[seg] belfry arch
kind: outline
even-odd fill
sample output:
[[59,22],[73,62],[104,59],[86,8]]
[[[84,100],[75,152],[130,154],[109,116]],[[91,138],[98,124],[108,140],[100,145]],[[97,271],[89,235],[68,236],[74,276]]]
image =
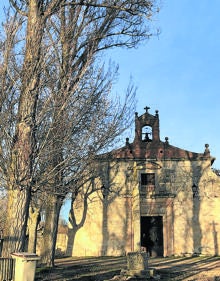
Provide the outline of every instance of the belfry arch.
[[145,142],[151,142],[152,140],[152,127],[148,125],[146,125],[142,127],[142,141]]
[[138,113],[135,114],[135,136],[134,143],[138,144],[139,143],[155,141],[160,141],[159,122],[159,117],[158,110],[155,111],[155,115],[149,114],[148,109],[149,111],[149,107],[145,107],[146,113],[138,117]]

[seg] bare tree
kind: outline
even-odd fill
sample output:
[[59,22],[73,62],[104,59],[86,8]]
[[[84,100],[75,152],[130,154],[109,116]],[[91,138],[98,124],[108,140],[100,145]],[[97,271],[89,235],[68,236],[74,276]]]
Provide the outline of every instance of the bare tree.
[[[149,21],[158,9],[157,1],[120,1],[113,3],[106,1],[91,1],[43,0],[17,1],[9,0],[16,13],[15,25],[9,25],[7,34],[10,35],[9,28],[18,26],[21,32],[25,33],[24,44],[15,44],[16,28],[10,37],[6,38],[3,53],[1,72],[2,79],[1,90],[5,99],[5,103],[9,103],[11,115],[11,126],[9,131],[4,133],[2,145],[2,160],[4,155],[3,150],[6,149],[5,140],[7,140],[7,164],[1,160],[2,173],[5,177],[9,197],[8,212],[9,229],[7,235],[10,239],[5,253],[24,250],[31,197],[32,192],[44,188],[58,197],[54,201],[55,206],[58,199],[69,191],[71,184],[86,164],[95,154],[103,149],[119,135],[125,127],[123,116],[128,107],[119,107],[118,111],[111,113],[111,104],[107,102],[111,81],[105,76],[102,68],[98,67],[98,53],[112,47],[133,47],[151,35],[148,27]],[[16,60],[16,52],[18,47],[24,47],[19,51],[20,58]],[[7,109],[2,109],[1,113],[3,118]],[[93,133],[94,127],[99,134]],[[58,221],[56,216],[54,227]],[[101,94],[105,92],[105,99]]]
[[41,220],[41,216],[42,206],[43,199],[35,198],[32,197],[32,201],[31,199],[29,210],[28,227],[27,234],[28,232],[28,246],[27,248],[29,253],[36,253],[37,236],[37,232],[39,224]]
[[[57,215],[48,211],[50,215],[49,221],[55,224],[46,224],[53,229],[45,231],[47,235],[44,240],[44,247],[46,256],[44,261],[50,266],[54,258],[58,217],[62,201],[60,197],[69,191],[69,187],[63,190],[63,186],[70,186],[71,181],[76,179],[78,171],[82,172],[84,165],[89,162],[90,151],[86,148],[89,142],[93,147],[93,154],[104,148],[108,144],[120,133],[126,128],[122,122],[123,113],[129,109],[125,107],[119,112],[110,112],[113,117],[111,121],[107,113],[109,109],[105,106],[107,99],[103,100],[101,95],[110,89],[111,79],[104,83],[107,76],[102,77],[103,70],[99,69],[98,73],[94,70],[97,66],[96,58],[98,52],[113,46],[124,45],[130,47],[136,43],[121,39],[114,43],[114,38],[119,34],[113,32],[109,35],[112,39],[106,41],[106,33],[102,30],[105,25],[110,27],[112,21],[115,15],[110,13],[108,20],[104,11],[101,17],[98,10],[94,10],[94,5],[92,8],[88,6],[84,7],[80,5],[77,9],[73,6],[68,9],[62,8],[59,15],[51,19],[50,24],[47,30],[50,36],[51,41],[51,45],[54,49],[52,59],[58,68],[52,76],[53,81],[57,81],[57,83],[50,83],[50,92],[54,94],[52,99],[55,103],[56,112],[53,119],[55,123],[52,127],[59,136],[57,139],[65,140],[64,144],[65,149],[59,141],[54,144],[52,151],[56,151],[54,155],[53,167],[51,176],[58,179],[53,182],[53,190],[52,209]],[[65,126],[63,119],[67,120],[66,111],[73,121],[72,123],[71,132],[67,133],[64,128],[68,129],[69,125]],[[48,241],[53,242],[52,251],[48,250]],[[63,153],[63,148],[64,150],[71,149],[67,158]],[[105,21],[102,26],[99,20],[105,17]],[[108,119],[108,123],[103,122],[104,115]],[[99,128],[97,120],[102,120],[102,124]],[[78,166],[75,173],[72,168],[76,166],[76,162]],[[100,115],[100,105],[104,109]],[[66,137],[70,136],[70,145]],[[105,41],[105,47],[103,47],[103,41]],[[100,119],[94,119],[96,115]],[[97,24],[94,23],[97,17]],[[128,114],[128,120],[131,116]],[[99,133],[101,128],[102,134]],[[51,255],[50,259],[47,255]],[[109,31],[107,27],[106,32]]]
[[[129,102],[124,108],[119,107],[119,104],[110,102],[108,99],[110,89],[110,85],[105,85],[111,82],[110,73],[101,78],[100,73],[97,77],[99,86],[95,87],[91,84],[86,91],[81,87],[80,93],[84,93],[83,98],[79,98],[77,92],[77,101],[70,103],[70,107],[67,111],[70,119],[66,116],[60,120],[60,124],[64,128],[65,133],[60,141],[59,136],[64,132],[57,129],[56,133],[59,144],[50,151],[54,151],[53,156],[58,151],[62,152],[62,160],[51,170],[49,165],[50,172],[46,175],[55,179],[56,174],[61,174],[63,176],[53,181],[52,185],[47,185],[49,191],[53,190],[50,195],[51,206],[45,218],[51,223],[46,223],[47,228],[52,227],[51,230],[46,229],[44,239],[45,243],[42,243],[46,255],[44,260],[49,266],[54,258],[57,226],[57,222],[62,201],[65,196],[68,192],[78,192],[83,182],[87,181],[89,176],[86,172],[92,164],[97,153],[103,150],[115,140],[130,122],[131,113],[127,112],[126,118],[122,115],[129,109],[128,105],[132,106],[134,104]],[[77,108],[73,111],[70,109],[78,102],[81,112]],[[52,251],[48,251],[48,243],[53,243],[52,247]],[[48,155],[46,164],[50,163]],[[78,113],[76,117],[72,117],[76,114],[76,110]],[[132,95],[130,96],[132,102],[133,100]],[[48,178],[47,183],[51,182]],[[55,223],[52,226],[52,220]]]
[[0,239],[1,237],[2,239],[3,231],[6,227],[6,218],[5,214],[7,209],[7,194],[4,189],[1,188],[0,191]]

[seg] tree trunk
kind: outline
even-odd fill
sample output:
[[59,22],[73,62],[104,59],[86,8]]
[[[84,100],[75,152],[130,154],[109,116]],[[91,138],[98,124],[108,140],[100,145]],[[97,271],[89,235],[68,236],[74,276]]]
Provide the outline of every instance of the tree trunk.
[[69,256],[73,256],[74,248],[74,246],[76,234],[78,230],[77,228],[70,228],[69,226],[68,231],[68,239],[67,246],[66,255]]
[[88,194],[84,194],[82,215],[80,221],[77,225],[74,209],[74,203],[77,199],[72,192],[71,207],[69,214],[69,222],[71,226],[69,227],[68,232],[67,252],[67,255],[72,256],[73,256],[74,246],[75,238],[77,233],[83,226],[85,222],[87,214],[88,208]]
[[8,190],[8,196],[9,198],[7,212],[7,221],[6,230],[7,232],[5,238],[3,245],[3,249],[2,254],[3,257],[10,257],[11,253],[19,251],[24,251],[26,247],[26,228],[28,216],[28,211],[30,199],[30,189],[26,189],[24,190]]
[[10,170],[8,173],[9,190],[8,195],[9,200],[7,217],[8,221],[8,231],[7,235],[9,243],[5,243],[5,247],[9,248],[4,250],[4,253],[25,250],[26,236],[29,207],[31,196],[32,174],[33,164],[35,149],[35,117],[38,97],[38,93],[37,89],[39,84],[40,72],[40,63],[41,44],[45,23],[42,14],[42,7],[39,5],[38,0],[30,0],[29,2],[28,19],[26,37],[26,44],[25,55],[22,72],[22,84],[19,102],[17,122],[11,156]]
[[40,208],[35,208],[31,207],[29,212],[28,229],[28,252],[31,253],[36,253],[37,235],[37,228],[40,221]]
[[55,253],[57,236],[58,228],[58,224],[60,212],[62,204],[62,199],[58,196],[51,194],[52,195],[48,195],[48,197],[45,216],[46,216],[45,220],[45,224],[41,246],[41,251],[42,263],[47,265],[49,267],[53,267],[54,265]]

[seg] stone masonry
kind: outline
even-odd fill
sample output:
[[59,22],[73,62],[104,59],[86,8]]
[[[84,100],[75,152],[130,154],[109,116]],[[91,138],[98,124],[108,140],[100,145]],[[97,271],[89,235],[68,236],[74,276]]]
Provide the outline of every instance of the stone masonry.
[[[105,255],[114,256],[124,255],[129,252],[146,251],[149,256],[220,255],[220,179],[211,169],[214,159],[210,154],[209,145],[205,144],[204,152],[200,153],[192,152],[172,146],[166,137],[164,142],[160,140],[159,114],[157,110],[154,116],[148,112],[149,108],[146,106],[144,115],[139,116],[136,112],[135,119],[135,137],[131,144],[127,138],[124,147],[99,156],[97,158],[96,174],[98,174],[96,181],[103,188],[90,195],[86,220],[82,228],[77,231],[75,238],[72,252],[72,256],[101,256]],[[80,221],[83,208],[75,209],[77,217]]]

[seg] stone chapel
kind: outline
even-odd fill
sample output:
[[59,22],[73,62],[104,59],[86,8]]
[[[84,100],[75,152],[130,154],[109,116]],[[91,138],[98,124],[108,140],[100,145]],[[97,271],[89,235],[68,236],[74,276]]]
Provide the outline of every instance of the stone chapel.
[[[148,252],[149,256],[216,255],[220,255],[220,178],[212,170],[212,165],[215,159],[210,154],[209,145],[205,143],[204,152],[200,153],[191,152],[171,145],[167,136],[164,141],[160,140],[160,127],[158,110],[153,116],[150,112],[147,106],[143,115],[135,114],[135,136],[132,143],[127,137],[125,146],[97,157],[97,169],[99,177],[96,181],[101,184],[101,188],[89,196],[88,207],[85,223],[82,228],[78,230],[75,237],[72,255],[77,256],[101,256],[105,255],[114,256],[124,255],[129,252],[144,250]],[[78,217],[82,216],[79,210]]]

